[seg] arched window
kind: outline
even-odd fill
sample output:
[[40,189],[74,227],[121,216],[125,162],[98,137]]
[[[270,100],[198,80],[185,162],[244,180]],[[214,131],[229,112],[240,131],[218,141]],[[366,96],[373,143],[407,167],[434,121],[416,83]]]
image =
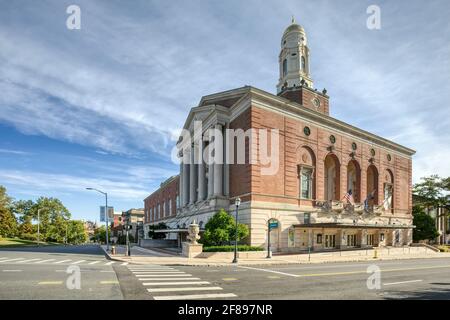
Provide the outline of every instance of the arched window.
[[329,201],[332,200],[339,200],[340,190],[340,166],[338,158],[333,154],[329,154],[325,159],[325,185],[324,183],[325,191],[325,200]]
[[299,197],[302,199],[315,199],[315,181],[314,177],[315,173],[315,156],[312,150],[307,147],[303,147],[298,150],[297,158],[298,156],[298,162],[299,190],[300,192]]
[[394,177],[392,171],[388,169],[386,169],[384,177],[384,182],[383,186],[384,188],[383,193],[384,195],[383,206],[386,211],[392,211],[394,199],[393,200],[393,195]]
[[347,170],[347,191],[351,193],[355,203],[359,203],[360,201],[360,190],[361,172],[360,167],[357,161],[356,160],[352,160],[348,163]]
[[369,206],[378,205],[378,172],[377,168],[373,165],[370,165],[367,170],[367,196],[368,204]]
[[284,59],[283,62],[283,76],[286,76],[287,72],[287,59]]

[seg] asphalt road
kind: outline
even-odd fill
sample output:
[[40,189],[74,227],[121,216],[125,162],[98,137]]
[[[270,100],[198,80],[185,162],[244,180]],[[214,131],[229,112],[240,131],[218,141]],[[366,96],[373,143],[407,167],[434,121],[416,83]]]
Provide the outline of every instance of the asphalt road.
[[[317,264],[309,265],[203,267],[139,265],[108,261],[99,246],[56,246],[50,247],[0,250],[0,299],[143,299],[154,300],[201,299],[356,299],[450,299],[450,258],[366,262]],[[81,289],[74,288],[74,277],[73,268],[79,268]]]

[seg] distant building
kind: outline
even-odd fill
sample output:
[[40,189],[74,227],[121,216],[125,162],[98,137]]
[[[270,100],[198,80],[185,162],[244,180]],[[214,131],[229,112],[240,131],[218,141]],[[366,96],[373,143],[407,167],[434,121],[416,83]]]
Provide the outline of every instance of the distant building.
[[[450,243],[450,217],[449,219],[450,209],[449,211],[450,204],[447,204],[447,206],[438,208],[434,207],[430,208],[424,207],[424,211],[431,217],[433,218],[435,222],[436,229],[440,235],[433,241],[437,244],[446,244]],[[419,197],[413,194],[413,205],[418,204],[421,202]]]
[[[149,238],[148,234],[150,225],[157,225],[162,222],[167,224],[174,221],[180,204],[179,197],[179,175],[171,177],[162,183],[160,184],[160,188],[147,197],[144,201],[145,210],[144,233],[145,239]],[[177,234],[176,230],[172,230],[166,236],[167,239],[177,239]],[[178,227],[182,227],[184,221],[177,221]],[[185,233],[187,233],[186,225],[184,225]]]
[[[126,211],[122,212],[122,224],[125,225],[131,225],[132,227],[129,234],[133,236],[134,240],[134,242],[138,242],[138,239],[140,239],[144,238],[144,232],[143,228],[144,218],[144,208],[136,209],[133,208]],[[125,230],[122,230],[122,233],[125,234]]]
[[95,230],[97,228],[97,224],[98,223],[87,220],[89,221],[83,221],[84,225],[84,227],[85,231],[88,236],[89,239],[94,236]]

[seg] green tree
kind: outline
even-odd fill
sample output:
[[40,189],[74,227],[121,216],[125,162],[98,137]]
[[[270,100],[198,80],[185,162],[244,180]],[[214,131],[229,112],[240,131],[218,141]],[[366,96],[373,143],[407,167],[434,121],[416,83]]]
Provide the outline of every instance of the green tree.
[[432,217],[425,213],[422,207],[418,205],[413,207],[413,223],[416,227],[413,232],[413,241],[428,240],[433,240],[439,235],[436,229],[435,225],[435,221]]
[[3,236],[8,237],[12,237],[16,236],[17,232],[17,222],[16,218],[14,214],[11,210],[12,198],[7,195],[6,188],[0,185],[0,237]]
[[15,217],[8,208],[2,207],[0,207],[0,237],[15,237],[17,234],[17,222]]
[[428,209],[432,208],[443,207],[450,209],[450,199],[448,193],[450,190],[450,178],[442,178],[437,175],[432,175],[428,177],[422,177],[420,183],[414,184],[413,189],[413,194],[415,198],[415,204],[419,205]]
[[10,207],[12,202],[12,198],[7,195],[7,192],[5,187],[0,185],[0,208],[8,208]]
[[[106,227],[104,226],[100,226],[100,227],[94,230],[94,239],[103,243],[106,243]],[[108,232],[109,238],[110,240],[112,236],[111,229],[108,225]]]
[[[208,221],[205,226],[205,231],[201,240],[201,241],[205,246],[209,246],[229,244],[235,239],[236,229],[236,222],[234,218],[223,209],[221,209],[212,217]],[[237,234],[238,232],[238,241],[246,238],[249,233],[248,226],[244,224],[238,223]]]
[[68,243],[74,244],[78,244],[85,243],[88,239],[88,237],[82,221],[76,220],[70,220],[68,224]]

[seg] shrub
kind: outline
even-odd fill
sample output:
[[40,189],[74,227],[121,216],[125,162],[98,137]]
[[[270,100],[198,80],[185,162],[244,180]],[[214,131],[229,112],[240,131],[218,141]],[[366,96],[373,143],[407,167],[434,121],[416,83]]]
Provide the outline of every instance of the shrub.
[[441,252],[450,252],[450,246],[445,245],[441,245],[437,247],[440,251]]
[[[25,233],[26,234],[21,234],[20,239],[32,241],[36,241],[37,239],[37,234],[33,234]],[[41,234],[41,239],[40,239],[42,242],[42,236]]]
[[[200,241],[206,246],[220,246],[226,244],[230,244],[235,238],[236,228],[235,219],[223,209],[220,209],[216,214],[209,219],[205,226],[205,230]],[[246,238],[249,234],[248,226],[244,224],[239,223],[237,232],[238,236],[238,241]]]
[[[213,246],[205,247],[203,248],[203,252],[233,252],[235,247],[232,245],[228,245],[224,246]],[[245,245],[238,245],[238,251],[264,251],[264,249],[260,247]]]

